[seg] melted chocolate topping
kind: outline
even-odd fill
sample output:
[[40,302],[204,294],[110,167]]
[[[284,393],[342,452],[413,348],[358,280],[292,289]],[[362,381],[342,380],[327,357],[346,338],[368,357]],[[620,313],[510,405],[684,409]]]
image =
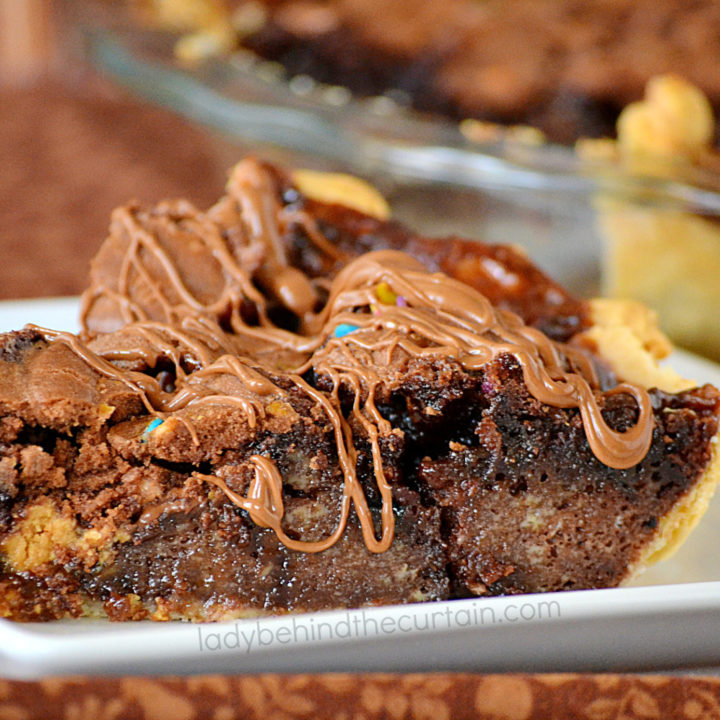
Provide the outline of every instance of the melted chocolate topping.
[[[138,223],[131,209],[117,214],[128,239],[115,287],[98,281],[85,294],[82,316],[85,322],[99,297],[111,301],[125,325],[112,335],[94,335],[87,326],[82,337],[41,329],[49,342],[64,342],[95,371],[123,382],[141,398],[149,413],[162,420],[182,408],[204,404],[239,407],[253,428],[271,400],[288,396],[275,377],[292,383],[326,414],[331,426],[344,479],[340,516],[334,533],[318,542],[291,539],[283,530],[283,481],[273,461],[257,454],[249,458],[255,475],[245,496],[232,491],[220,477],[195,474],[218,487],[259,526],[271,528],[288,548],[317,553],[333,545],[344,531],[354,505],[368,550],[383,553],[391,544],[394,531],[392,489],[384,474],[379,440],[394,430],[374,403],[382,369],[416,356],[452,359],[470,373],[506,354],[517,358],[529,392],[539,401],[553,407],[579,409],[590,446],[597,459],[613,468],[628,468],[641,461],[649,449],[654,423],[649,395],[640,387],[622,383],[609,392],[632,394],[638,405],[638,422],[623,433],[615,431],[605,423],[596,395],[601,386],[589,360],[579,350],[551,340],[510,312],[494,307],[484,295],[443,273],[433,273],[407,254],[391,250],[374,251],[348,262],[332,281],[312,279],[289,264],[280,238],[289,222],[302,224],[317,249],[331,254],[331,246],[304,212],[294,213],[280,204],[276,178],[260,163],[245,160],[236,170],[231,181],[232,193],[208,213],[189,220],[202,247],[221,269],[224,282],[220,293],[205,301],[192,293],[167,248]],[[375,479],[382,502],[379,538],[356,469],[358,455],[352,427],[361,427],[371,447]],[[155,367],[161,358],[175,367],[175,383],[168,390],[159,379],[129,367]],[[272,322],[270,307],[279,305],[297,318],[292,330]],[[311,386],[302,376],[310,369],[331,381],[332,390],[327,394]],[[341,388],[354,398],[349,419],[342,413],[339,395]],[[190,419],[179,417],[196,441],[197,435]],[[163,313],[162,321],[150,316],[149,302]],[[221,216],[230,233],[214,222]],[[219,390],[218,378],[232,378]],[[141,294],[136,288],[138,277],[144,288]]]

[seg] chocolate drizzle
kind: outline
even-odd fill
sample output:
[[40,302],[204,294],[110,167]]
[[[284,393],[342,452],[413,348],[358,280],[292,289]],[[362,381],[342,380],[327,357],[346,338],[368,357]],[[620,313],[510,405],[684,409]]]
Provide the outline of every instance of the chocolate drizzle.
[[[255,454],[249,460],[254,477],[244,497],[234,491],[218,476],[194,474],[219,488],[259,526],[271,528],[289,549],[316,553],[332,546],[343,533],[354,506],[369,551],[384,552],[392,542],[394,530],[392,488],[383,471],[380,440],[396,431],[377,407],[375,399],[382,382],[382,370],[416,357],[447,358],[472,373],[506,354],[516,358],[528,390],[538,401],[559,408],[578,408],[591,450],[602,463],[615,468],[628,468],[641,461],[649,449],[654,424],[649,396],[641,387],[621,383],[610,392],[631,394],[638,404],[638,421],[623,433],[611,429],[604,420],[598,400],[599,382],[587,357],[578,349],[552,341],[509,311],[496,308],[478,291],[441,273],[432,273],[405,253],[388,250],[375,251],[348,262],[328,284],[328,278],[314,280],[289,263],[282,237],[289,223],[301,224],[313,245],[336,261],[344,260],[304,212],[280,206],[276,177],[262,164],[249,160],[236,167],[226,197],[205,215],[182,207],[163,223],[179,223],[200,247],[200,255],[215,263],[222,280],[210,298],[191,291],[168,247],[139,223],[134,210],[117,211],[115,218],[126,240],[114,282],[96,282],[85,295],[81,314],[85,327],[82,337],[42,329],[49,342],[64,342],[97,372],[122,381],[140,396],[149,414],[164,420],[183,408],[204,404],[234,406],[254,428],[270,400],[288,397],[281,385],[293,384],[328,416],[344,481],[339,521],[331,536],[313,542],[292,539],[284,530],[283,480],[271,459]],[[371,449],[375,480],[382,503],[379,534],[356,470],[358,455],[353,428],[360,428]],[[109,335],[96,332],[99,300],[119,316],[120,329]],[[161,359],[174,367],[174,385],[168,389],[157,378],[131,367],[156,367]],[[297,325],[290,329],[271,321],[271,307],[278,305],[295,315]],[[304,379],[309,370],[330,383],[331,391],[322,391]],[[343,412],[339,394],[352,399],[348,418]],[[196,441],[198,436],[187,417],[178,416]],[[387,296],[403,298],[403,303],[387,303]]]

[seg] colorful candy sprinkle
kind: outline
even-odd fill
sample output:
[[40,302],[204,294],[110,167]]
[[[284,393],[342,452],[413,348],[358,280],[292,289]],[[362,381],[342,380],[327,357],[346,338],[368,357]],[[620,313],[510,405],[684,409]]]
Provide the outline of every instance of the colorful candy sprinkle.
[[389,305],[395,305],[398,297],[389,286],[387,282],[381,282],[375,289],[375,293],[378,299],[383,303]]
[[342,323],[337,325],[333,332],[333,337],[337,338],[341,338],[353,332],[358,329],[358,326],[348,323]]
[[157,428],[165,422],[159,418],[154,418],[148,425],[144,431],[142,435],[141,442],[146,442],[147,436],[151,433]]
[[396,301],[397,306],[402,307],[408,307],[408,304],[406,299],[402,296],[397,296],[397,303]]

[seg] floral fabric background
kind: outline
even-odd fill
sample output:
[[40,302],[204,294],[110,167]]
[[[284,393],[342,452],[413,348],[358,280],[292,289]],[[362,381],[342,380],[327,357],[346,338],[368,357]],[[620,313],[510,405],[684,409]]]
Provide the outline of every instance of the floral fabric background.
[[232,720],[239,718],[266,720],[366,720],[387,719],[447,720],[451,718],[472,718],[476,720],[616,720],[654,719],[699,720],[720,718],[720,679],[661,676],[606,675],[455,675],[323,674],[319,675],[201,676],[186,678],[77,678],[47,679],[35,682],[0,681],[0,720],[135,720]]

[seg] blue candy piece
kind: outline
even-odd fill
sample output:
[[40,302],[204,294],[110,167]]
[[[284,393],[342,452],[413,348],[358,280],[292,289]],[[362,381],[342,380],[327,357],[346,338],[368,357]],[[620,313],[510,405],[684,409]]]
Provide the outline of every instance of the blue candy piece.
[[352,324],[346,323],[341,323],[334,329],[333,333],[333,337],[337,338],[341,338],[359,329],[358,326]]
[[158,427],[164,423],[164,419],[156,418],[150,422],[144,431],[142,437],[141,442],[145,442],[146,437]]

